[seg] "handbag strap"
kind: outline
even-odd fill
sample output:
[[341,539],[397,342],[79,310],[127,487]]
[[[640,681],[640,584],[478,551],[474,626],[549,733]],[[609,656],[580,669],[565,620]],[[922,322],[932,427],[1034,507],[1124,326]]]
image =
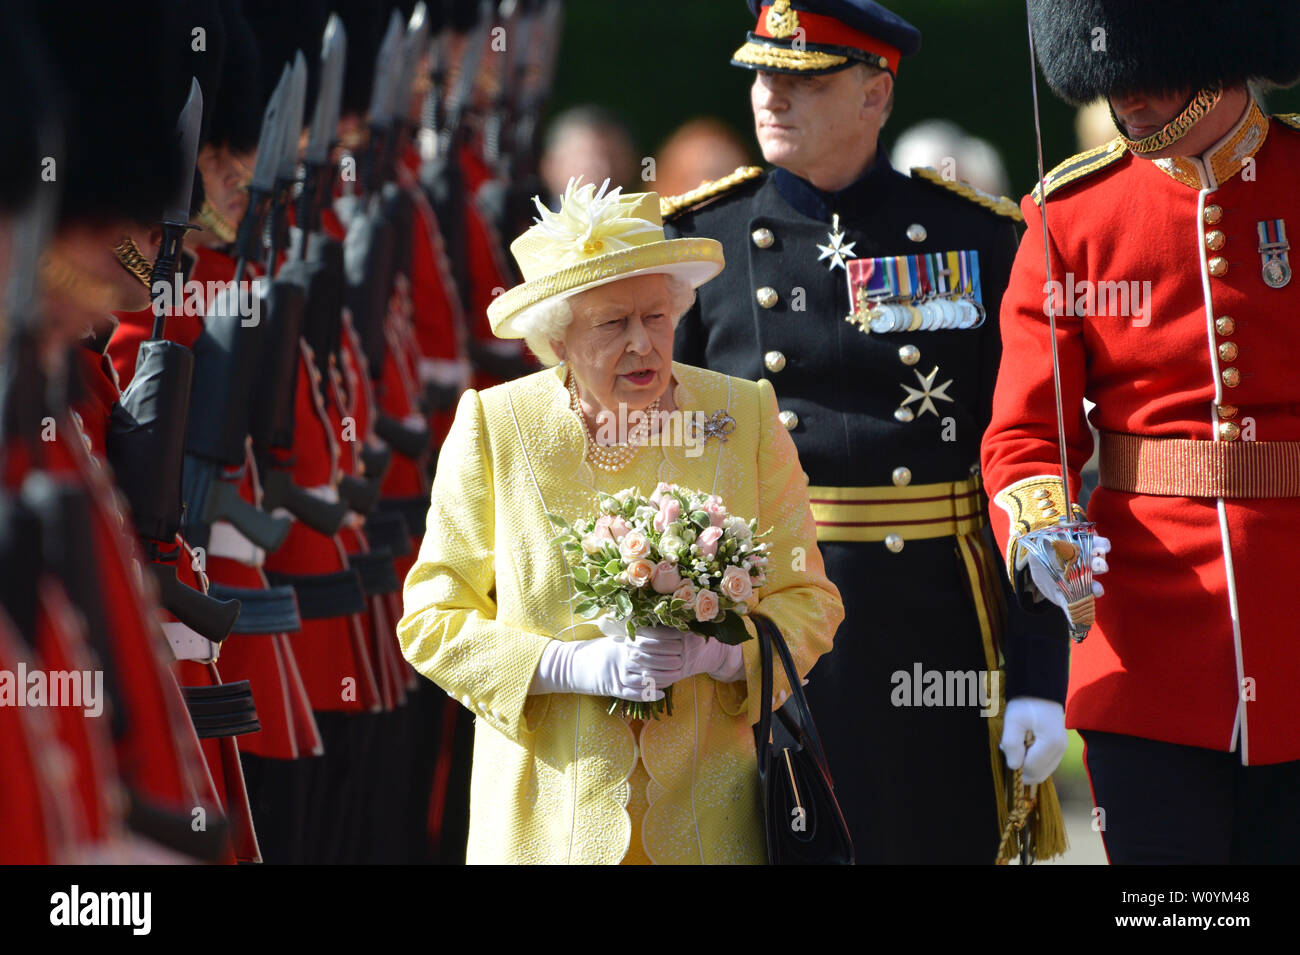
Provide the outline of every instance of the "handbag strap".
[[829,771],[820,740],[793,658],[783,637],[774,622],[764,616],[753,615],[760,646],[761,671],[760,690],[763,702],[758,730],[759,764],[765,772],[770,758],[770,734],[772,713],[773,665],[772,652],[774,647],[779,656],[790,687],[790,698],[795,708],[795,717],[813,751],[810,755],[816,760],[829,779]]

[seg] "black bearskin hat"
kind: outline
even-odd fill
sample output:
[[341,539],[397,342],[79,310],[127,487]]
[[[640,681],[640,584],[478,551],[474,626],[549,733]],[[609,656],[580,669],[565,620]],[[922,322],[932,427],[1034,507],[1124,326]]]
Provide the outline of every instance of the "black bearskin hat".
[[214,146],[224,146],[236,153],[248,153],[257,147],[264,105],[261,97],[260,58],[256,40],[251,27],[242,12],[240,0],[221,0],[226,37],[226,49],[218,96],[211,110],[212,121],[209,139]]
[[128,218],[147,223],[157,219],[178,185],[181,174],[174,126],[185,94],[169,95],[169,85],[183,69],[188,46],[170,36],[172,20],[170,0],[139,0],[128,4],[89,2],[31,4],[33,27],[53,63],[65,64],[58,75],[64,124],[62,154],[56,170],[61,189],[59,220],[62,225],[74,221],[99,222]]
[[49,91],[50,77],[43,53],[33,38],[23,5],[0,5],[0,88],[12,91],[25,91],[25,95],[9,95],[0,100],[0,127],[6,132],[0,148],[0,212],[12,213],[24,206],[42,185],[42,160],[38,122],[50,123],[49,134],[57,135],[57,110]]
[[203,111],[200,144],[209,140],[213,107],[218,98],[218,91],[223,73],[226,42],[224,25],[218,0],[172,0],[168,7],[167,43],[177,45],[179,56],[174,74],[162,91],[162,100],[175,105],[173,113],[178,115],[190,92],[192,77],[198,80],[203,96]]
[[[302,51],[308,72],[303,124],[310,122],[320,75],[320,57],[323,37],[330,10],[325,0],[244,0],[243,9],[258,44],[261,63],[261,102],[263,106],[269,101],[286,65],[292,65],[296,52]],[[350,59],[352,50],[349,36],[348,54]]]
[[377,57],[391,13],[398,4],[377,0],[336,0],[332,7],[343,22],[347,37],[347,59],[343,86],[341,114],[365,114],[369,108]]
[[1267,87],[1290,86],[1300,78],[1300,3],[1295,0],[1238,0],[1230,5],[1217,0],[1168,0],[1159,3],[1134,0],[1031,0],[1031,15],[1037,58],[1048,83],[1059,96],[1078,106],[1102,97],[1130,93],[1166,94],[1218,84],[1226,88],[1254,80]]

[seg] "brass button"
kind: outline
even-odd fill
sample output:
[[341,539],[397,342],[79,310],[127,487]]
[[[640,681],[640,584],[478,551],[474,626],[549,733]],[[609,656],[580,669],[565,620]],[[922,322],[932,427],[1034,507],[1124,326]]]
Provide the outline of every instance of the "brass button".
[[912,345],[905,345],[900,347],[898,352],[900,360],[903,364],[910,366],[917,364],[921,356],[918,348]]
[[1242,429],[1235,423],[1230,421],[1220,422],[1218,428],[1220,438],[1225,441],[1234,441],[1238,439]]
[[1218,318],[1215,323],[1216,329],[1219,335],[1227,337],[1232,335],[1235,331],[1235,321],[1230,317],[1224,316]]
[[1218,345],[1218,354],[1220,359],[1227,362],[1233,361],[1237,359],[1239,352],[1238,346],[1231,342],[1225,342]]
[[919,243],[924,241],[927,237],[928,233],[924,226],[918,223],[913,223],[906,229],[906,235],[909,240]]
[[1040,500],[1048,498],[1050,496],[1050,492],[1044,488],[1039,488],[1032,492],[1032,497]]
[[1216,224],[1222,219],[1222,207],[1213,204],[1205,207],[1203,214],[1205,223],[1210,226]]
[[799,423],[798,415],[794,411],[788,410],[780,412],[778,417],[782,425],[788,430],[793,430]]
[[1045,518],[1055,518],[1059,517],[1059,512],[1054,509],[1050,509],[1044,511],[1041,516]]
[[1240,384],[1241,376],[1239,370],[1234,367],[1224,368],[1221,374],[1222,379],[1225,385],[1229,387],[1236,387]]
[[1219,404],[1217,408],[1218,417],[1225,419],[1236,417],[1240,409],[1237,406],[1229,404]]
[[786,365],[786,359],[782,352],[774,350],[766,353],[764,357],[765,367],[772,372],[780,372]]
[[904,423],[908,423],[914,420],[914,413],[909,407],[900,407],[894,410],[894,416],[897,421]]
[[762,249],[770,248],[774,242],[774,235],[768,228],[759,228],[753,232],[751,237],[755,246]]
[[902,551],[904,547],[904,541],[900,535],[891,533],[884,540],[885,545],[890,552],[894,553],[898,553]]
[[1226,241],[1226,236],[1221,230],[1212,230],[1205,235],[1205,240],[1207,248],[1212,251],[1217,251],[1223,248]]
[[1037,502],[1040,509],[1045,511],[1050,509],[1054,506],[1052,500],[1045,498]]
[[757,290],[756,295],[757,301],[760,306],[765,309],[771,309],[778,301],[779,297],[775,289],[768,287],[762,287]]
[[1208,264],[1208,270],[1210,275],[1214,277],[1222,277],[1228,270],[1228,263],[1226,259],[1220,256],[1216,256],[1209,259]]
[[911,483],[912,474],[909,468],[900,466],[892,471],[892,480],[894,485],[900,487],[906,486]]

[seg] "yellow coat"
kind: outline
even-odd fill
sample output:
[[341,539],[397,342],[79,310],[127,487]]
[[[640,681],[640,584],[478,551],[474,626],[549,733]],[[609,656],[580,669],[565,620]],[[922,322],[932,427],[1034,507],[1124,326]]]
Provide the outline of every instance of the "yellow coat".
[[[628,721],[608,713],[605,699],[575,694],[527,695],[546,641],[594,638],[600,631],[571,613],[571,582],[547,512],[572,520],[596,514],[596,494],[633,486],[648,495],[660,480],[719,495],[730,512],[773,528],[767,583],[755,609],[779,625],[803,674],[828,650],[844,612],[838,591],[825,574],[797,451],[778,417],[772,387],[674,363],[677,407],[707,413],[725,410],[736,422],[725,442],[711,437],[702,449],[647,446],[624,471],[611,475],[586,464],[584,432],[570,408],[562,366],[463,397],[438,461],[425,539],[404,587],[405,615],[397,628],[404,654],[413,666],[476,714],[468,859],[472,863],[618,863],[635,844],[628,807],[634,778],[649,782],[640,798],[639,849],[658,863],[762,863],[765,856],[752,727],[759,717],[756,641],[745,642],[746,680],[723,685],[702,674],[674,685],[674,715],[644,724],[639,743]],[[778,663],[775,688],[788,690]]]

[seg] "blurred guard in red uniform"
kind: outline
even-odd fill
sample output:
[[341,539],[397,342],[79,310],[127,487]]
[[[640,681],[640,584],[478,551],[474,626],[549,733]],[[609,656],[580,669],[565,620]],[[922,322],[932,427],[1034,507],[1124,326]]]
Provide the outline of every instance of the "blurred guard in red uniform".
[[[77,544],[67,548],[58,571],[67,598],[64,612],[44,601],[34,619],[37,633],[67,612],[81,619],[98,667],[112,688],[107,707],[116,766],[127,793],[126,820],[133,830],[186,855],[233,861],[214,787],[174,680],[164,667],[172,657],[157,622],[154,592],[131,526],[104,463],[89,451],[102,445],[115,387],[103,349],[109,338],[111,309],[139,307],[147,301],[147,290],[116,260],[112,248],[133,223],[153,221],[179,186],[175,125],[182,96],[165,96],[123,111],[139,86],[159,90],[178,73],[190,40],[178,43],[167,5],[145,3],[124,11],[77,6],[77,30],[68,29],[69,9],[59,4],[34,5],[35,27],[55,63],[77,65],[60,73],[65,148],[54,151],[60,197],[57,230],[41,269],[43,311],[50,349],[82,339],[77,365],[83,372],[80,416],[52,407],[49,414],[50,436],[24,458],[10,448],[5,460],[5,482],[12,489],[39,470],[65,491],[79,493],[82,509]],[[75,646],[63,645],[64,660],[82,657]],[[83,560],[80,573],[69,562]]]
[[[1065,720],[1080,730],[1106,848],[1112,863],[1300,862],[1300,694],[1300,650],[1288,588],[1300,526],[1300,388],[1294,374],[1300,294],[1289,236],[1300,230],[1300,115],[1267,116],[1255,83],[1289,85],[1300,76],[1300,5],[1290,2],[1136,4],[1111,0],[1035,0],[1031,8],[1039,62],[1053,90],[1076,105],[1107,96],[1121,137],[1057,166],[1022,207],[1028,227],[1002,305],[1003,359],[982,458],[994,525],[1024,601],[1037,592],[1016,544],[1018,535],[1056,522],[1063,510],[1047,306],[1055,307],[1071,493],[1092,447],[1081,401],[1095,402],[1090,421],[1100,430],[1100,485],[1088,504],[1088,517],[1113,544],[1106,594],[1097,601],[1095,627],[1074,652]],[[1052,273],[1046,285],[1041,209],[1048,225]]]

